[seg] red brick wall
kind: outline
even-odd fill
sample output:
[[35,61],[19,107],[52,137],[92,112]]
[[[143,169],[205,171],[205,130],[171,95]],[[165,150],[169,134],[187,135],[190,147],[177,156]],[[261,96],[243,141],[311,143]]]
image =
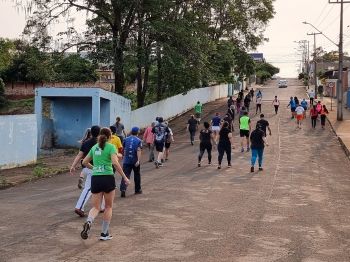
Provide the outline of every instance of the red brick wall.
[[18,82],[14,82],[16,83],[7,83],[5,86],[5,95],[10,98],[13,99],[18,99],[23,98],[34,97],[34,92],[36,87],[71,87],[79,88],[80,87],[98,87],[108,91],[113,91],[113,87],[111,83],[96,82],[96,83],[90,82],[92,83],[86,83],[82,84],[76,83],[62,83],[64,82],[56,83],[47,83],[37,84]]

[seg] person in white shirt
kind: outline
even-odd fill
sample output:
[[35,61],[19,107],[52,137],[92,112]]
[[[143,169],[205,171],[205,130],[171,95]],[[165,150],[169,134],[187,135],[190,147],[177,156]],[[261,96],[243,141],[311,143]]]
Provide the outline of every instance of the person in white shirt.
[[257,96],[256,101],[256,114],[258,113],[258,109],[260,114],[261,113],[262,101],[262,96]]
[[312,89],[309,93],[310,105],[311,108],[313,105],[314,100],[315,96],[315,93]]
[[278,99],[276,95],[272,103],[274,107],[275,113],[278,114],[278,110],[280,105],[280,101]]
[[301,129],[301,127],[302,121],[304,117],[304,113],[305,109],[299,104],[295,110],[296,114],[297,124],[299,129]]

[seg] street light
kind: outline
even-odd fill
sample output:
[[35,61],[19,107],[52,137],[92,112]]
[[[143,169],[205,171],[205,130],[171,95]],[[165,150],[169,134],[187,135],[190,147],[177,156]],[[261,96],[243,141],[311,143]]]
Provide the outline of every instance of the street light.
[[317,32],[321,34],[331,42],[338,47],[339,47],[339,44],[336,43],[332,40],[326,35],[317,28],[312,24],[306,21],[305,21],[301,23],[308,25],[309,25],[314,28]]

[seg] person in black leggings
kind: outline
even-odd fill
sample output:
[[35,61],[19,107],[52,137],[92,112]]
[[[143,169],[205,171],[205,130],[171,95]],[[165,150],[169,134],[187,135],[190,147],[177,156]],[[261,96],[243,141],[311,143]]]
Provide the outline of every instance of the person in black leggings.
[[206,150],[208,154],[208,164],[211,165],[212,156],[211,151],[212,153],[212,145],[215,144],[213,132],[208,128],[210,128],[210,124],[208,122],[204,122],[204,129],[200,131],[200,138],[199,136],[200,142],[200,152],[198,158],[198,167],[200,167],[202,158]]
[[231,130],[229,128],[229,124],[226,122],[224,122],[222,127],[219,133],[218,154],[219,152],[218,161],[218,169],[221,169],[221,165],[223,158],[223,157],[226,152],[228,164],[228,167],[231,167],[231,156],[232,138],[233,138]]

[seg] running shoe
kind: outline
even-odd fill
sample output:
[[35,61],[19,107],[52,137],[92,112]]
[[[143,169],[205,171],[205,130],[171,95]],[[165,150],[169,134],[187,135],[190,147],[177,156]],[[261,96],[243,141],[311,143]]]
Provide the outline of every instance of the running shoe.
[[231,168],[233,166],[230,164],[228,164],[228,168]]
[[85,222],[83,226],[83,230],[81,232],[81,238],[85,240],[88,238],[91,227],[91,223],[89,222]]
[[142,194],[144,192],[141,190],[138,191],[137,192],[136,190],[135,195],[140,194]]
[[154,162],[157,169],[158,169],[160,165],[159,164],[156,160],[155,162]]
[[121,191],[121,198],[125,198],[126,196],[126,195],[125,191]]
[[211,166],[213,164],[211,162],[207,162],[209,163],[207,164]]
[[198,163],[198,167],[201,167],[201,163]]
[[251,167],[251,171],[253,174],[254,170],[254,166]]
[[244,153],[244,148],[242,148],[241,151],[241,153]]
[[219,165],[217,169],[221,169],[221,165]]
[[259,167],[259,171],[263,171],[263,168],[261,167]]
[[105,241],[113,239],[113,237],[107,232],[106,234],[102,233],[101,232],[100,239],[100,240]]
[[78,188],[81,189],[83,188],[84,178],[83,177],[79,177],[78,184]]
[[76,208],[75,211],[75,213],[81,217],[84,217],[85,215],[84,211],[80,209]]

